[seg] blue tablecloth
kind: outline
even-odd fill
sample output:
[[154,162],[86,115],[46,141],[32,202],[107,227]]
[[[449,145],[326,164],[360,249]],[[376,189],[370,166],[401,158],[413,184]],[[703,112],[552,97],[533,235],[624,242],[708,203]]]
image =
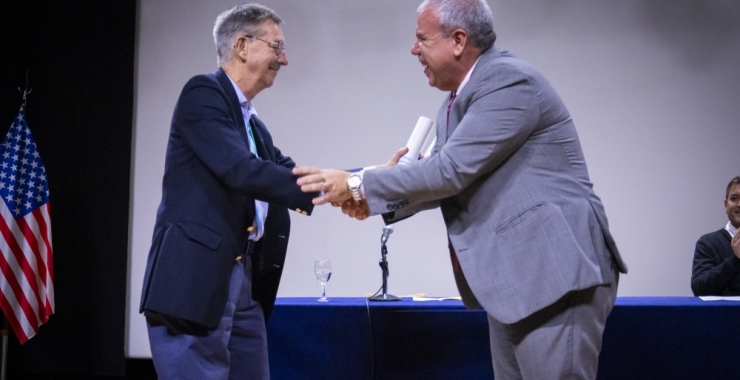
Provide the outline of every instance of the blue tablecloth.
[[[486,313],[481,310],[468,311],[459,301],[438,301],[414,302],[408,299],[398,302],[368,302],[363,298],[333,298],[327,303],[318,303],[315,298],[278,298],[268,329],[271,375],[276,379],[493,379]],[[693,297],[619,297],[607,322],[598,379],[740,379],[740,302],[718,301],[705,302]]]

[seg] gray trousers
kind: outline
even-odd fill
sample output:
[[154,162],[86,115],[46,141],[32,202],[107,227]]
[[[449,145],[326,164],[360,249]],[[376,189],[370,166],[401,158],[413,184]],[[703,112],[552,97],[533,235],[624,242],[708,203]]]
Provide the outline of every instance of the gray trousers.
[[522,379],[596,379],[598,365],[598,358],[602,344],[602,336],[607,318],[613,307],[617,293],[619,273],[615,270],[613,279],[606,284],[579,291],[570,292],[555,303],[513,324],[503,324],[488,316],[490,340],[495,380]]
[[159,379],[192,379],[196,380],[209,379],[237,379],[244,380],[251,379],[270,380],[265,322],[261,305],[252,299],[251,270],[251,261],[248,256],[236,262],[232,271],[228,299],[222,318],[217,328],[213,330],[193,328],[182,321],[174,321],[162,315],[147,315],[147,326],[154,365]]

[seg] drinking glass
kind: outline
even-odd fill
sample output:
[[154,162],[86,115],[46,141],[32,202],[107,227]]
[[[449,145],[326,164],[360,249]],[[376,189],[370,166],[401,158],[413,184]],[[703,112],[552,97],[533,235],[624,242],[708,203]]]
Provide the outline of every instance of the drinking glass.
[[322,287],[322,296],[317,300],[320,302],[329,302],[325,294],[326,285],[329,280],[331,276],[331,261],[327,260],[320,260],[315,262],[314,267],[314,271],[319,282]]

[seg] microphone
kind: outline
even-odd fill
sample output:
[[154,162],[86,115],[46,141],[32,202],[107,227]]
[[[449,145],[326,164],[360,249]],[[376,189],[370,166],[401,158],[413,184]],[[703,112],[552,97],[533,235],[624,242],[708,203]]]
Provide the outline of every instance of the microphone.
[[381,243],[384,244],[386,243],[389,237],[393,232],[394,231],[394,227],[392,224],[384,227],[383,226],[383,230],[381,238]]

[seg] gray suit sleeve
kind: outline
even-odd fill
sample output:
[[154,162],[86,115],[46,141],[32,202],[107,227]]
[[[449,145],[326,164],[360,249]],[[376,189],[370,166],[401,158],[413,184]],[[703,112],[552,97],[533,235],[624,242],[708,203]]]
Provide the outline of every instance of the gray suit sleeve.
[[429,202],[415,203],[409,207],[405,207],[401,209],[394,211],[389,211],[382,214],[385,224],[390,224],[395,223],[408,218],[419,212],[439,207],[439,201],[427,201]]
[[450,137],[437,153],[425,159],[406,165],[367,171],[364,177],[365,194],[372,215],[417,205],[416,204],[442,199],[458,194],[478,178],[494,170],[524,143],[527,138],[536,128],[540,112],[536,92],[528,76],[516,67],[506,64],[487,67],[482,80],[468,84],[473,90],[463,117]]

